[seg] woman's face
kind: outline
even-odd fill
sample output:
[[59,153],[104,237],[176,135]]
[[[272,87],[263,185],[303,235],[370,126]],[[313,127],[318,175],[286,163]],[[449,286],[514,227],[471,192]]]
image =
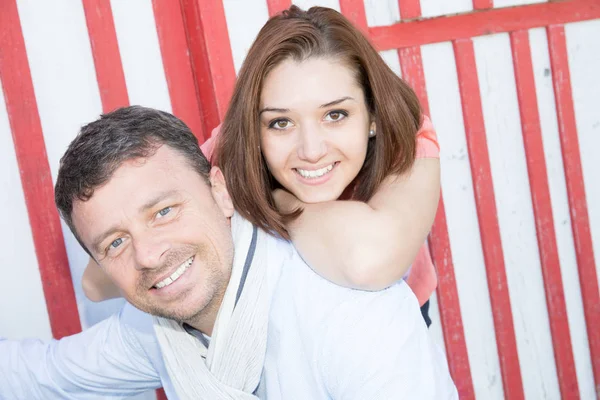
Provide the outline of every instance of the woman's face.
[[365,160],[371,123],[362,88],[358,83],[352,70],[336,60],[328,58],[311,58],[305,61],[299,62],[289,59],[282,62],[268,74],[264,82],[260,104],[261,149],[270,172],[278,182],[302,201],[312,203],[336,200],[359,173]]

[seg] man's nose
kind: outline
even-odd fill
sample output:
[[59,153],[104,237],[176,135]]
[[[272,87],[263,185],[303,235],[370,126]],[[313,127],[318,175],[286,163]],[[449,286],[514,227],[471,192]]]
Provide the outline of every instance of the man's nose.
[[134,247],[136,263],[136,269],[140,270],[147,269],[154,269],[160,267],[164,261],[164,257],[170,248],[170,242],[161,234],[149,230],[139,235],[134,240]]
[[310,127],[301,128],[298,150],[298,157],[302,160],[313,163],[317,162],[325,156],[327,152],[327,146],[324,134],[319,127]]

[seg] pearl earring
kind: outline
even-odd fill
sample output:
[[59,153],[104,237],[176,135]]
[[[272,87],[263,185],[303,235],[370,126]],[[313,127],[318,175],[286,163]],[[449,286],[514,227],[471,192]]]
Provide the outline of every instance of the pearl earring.
[[376,134],[375,130],[373,129],[372,128],[369,132],[369,137],[374,137]]

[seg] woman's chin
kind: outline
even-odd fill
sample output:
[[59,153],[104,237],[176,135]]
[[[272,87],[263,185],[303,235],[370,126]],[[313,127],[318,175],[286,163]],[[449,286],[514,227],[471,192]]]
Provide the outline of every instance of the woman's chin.
[[292,195],[293,194],[301,201],[308,204],[319,203],[337,200],[341,194],[343,190],[333,190],[329,188],[312,188],[309,190],[301,190],[292,191]]

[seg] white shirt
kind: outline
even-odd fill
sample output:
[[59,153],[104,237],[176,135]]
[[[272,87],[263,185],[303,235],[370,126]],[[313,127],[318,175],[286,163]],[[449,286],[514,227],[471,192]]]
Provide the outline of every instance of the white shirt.
[[[290,260],[284,266],[272,303],[269,326],[266,358],[262,378],[257,393],[260,398],[277,399],[458,399],[456,389],[450,378],[443,353],[433,343],[422,319],[416,297],[403,281],[381,292],[368,292],[341,288],[321,278],[308,267],[289,243],[272,238],[276,242],[275,248]],[[127,304],[119,313],[77,335],[52,342],[0,340],[0,400],[123,398],[162,386],[170,400],[177,399],[163,362],[159,346],[154,334],[151,317]]]
[[459,399],[449,373],[444,354],[433,342],[421,314],[417,299],[404,280],[383,291],[369,292],[343,288],[329,282],[310,269],[301,259],[297,252],[293,251],[290,263],[283,268],[273,301],[270,316],[267,352],[259,395],[271,399],[343,399],[347,400],[390,399]]

